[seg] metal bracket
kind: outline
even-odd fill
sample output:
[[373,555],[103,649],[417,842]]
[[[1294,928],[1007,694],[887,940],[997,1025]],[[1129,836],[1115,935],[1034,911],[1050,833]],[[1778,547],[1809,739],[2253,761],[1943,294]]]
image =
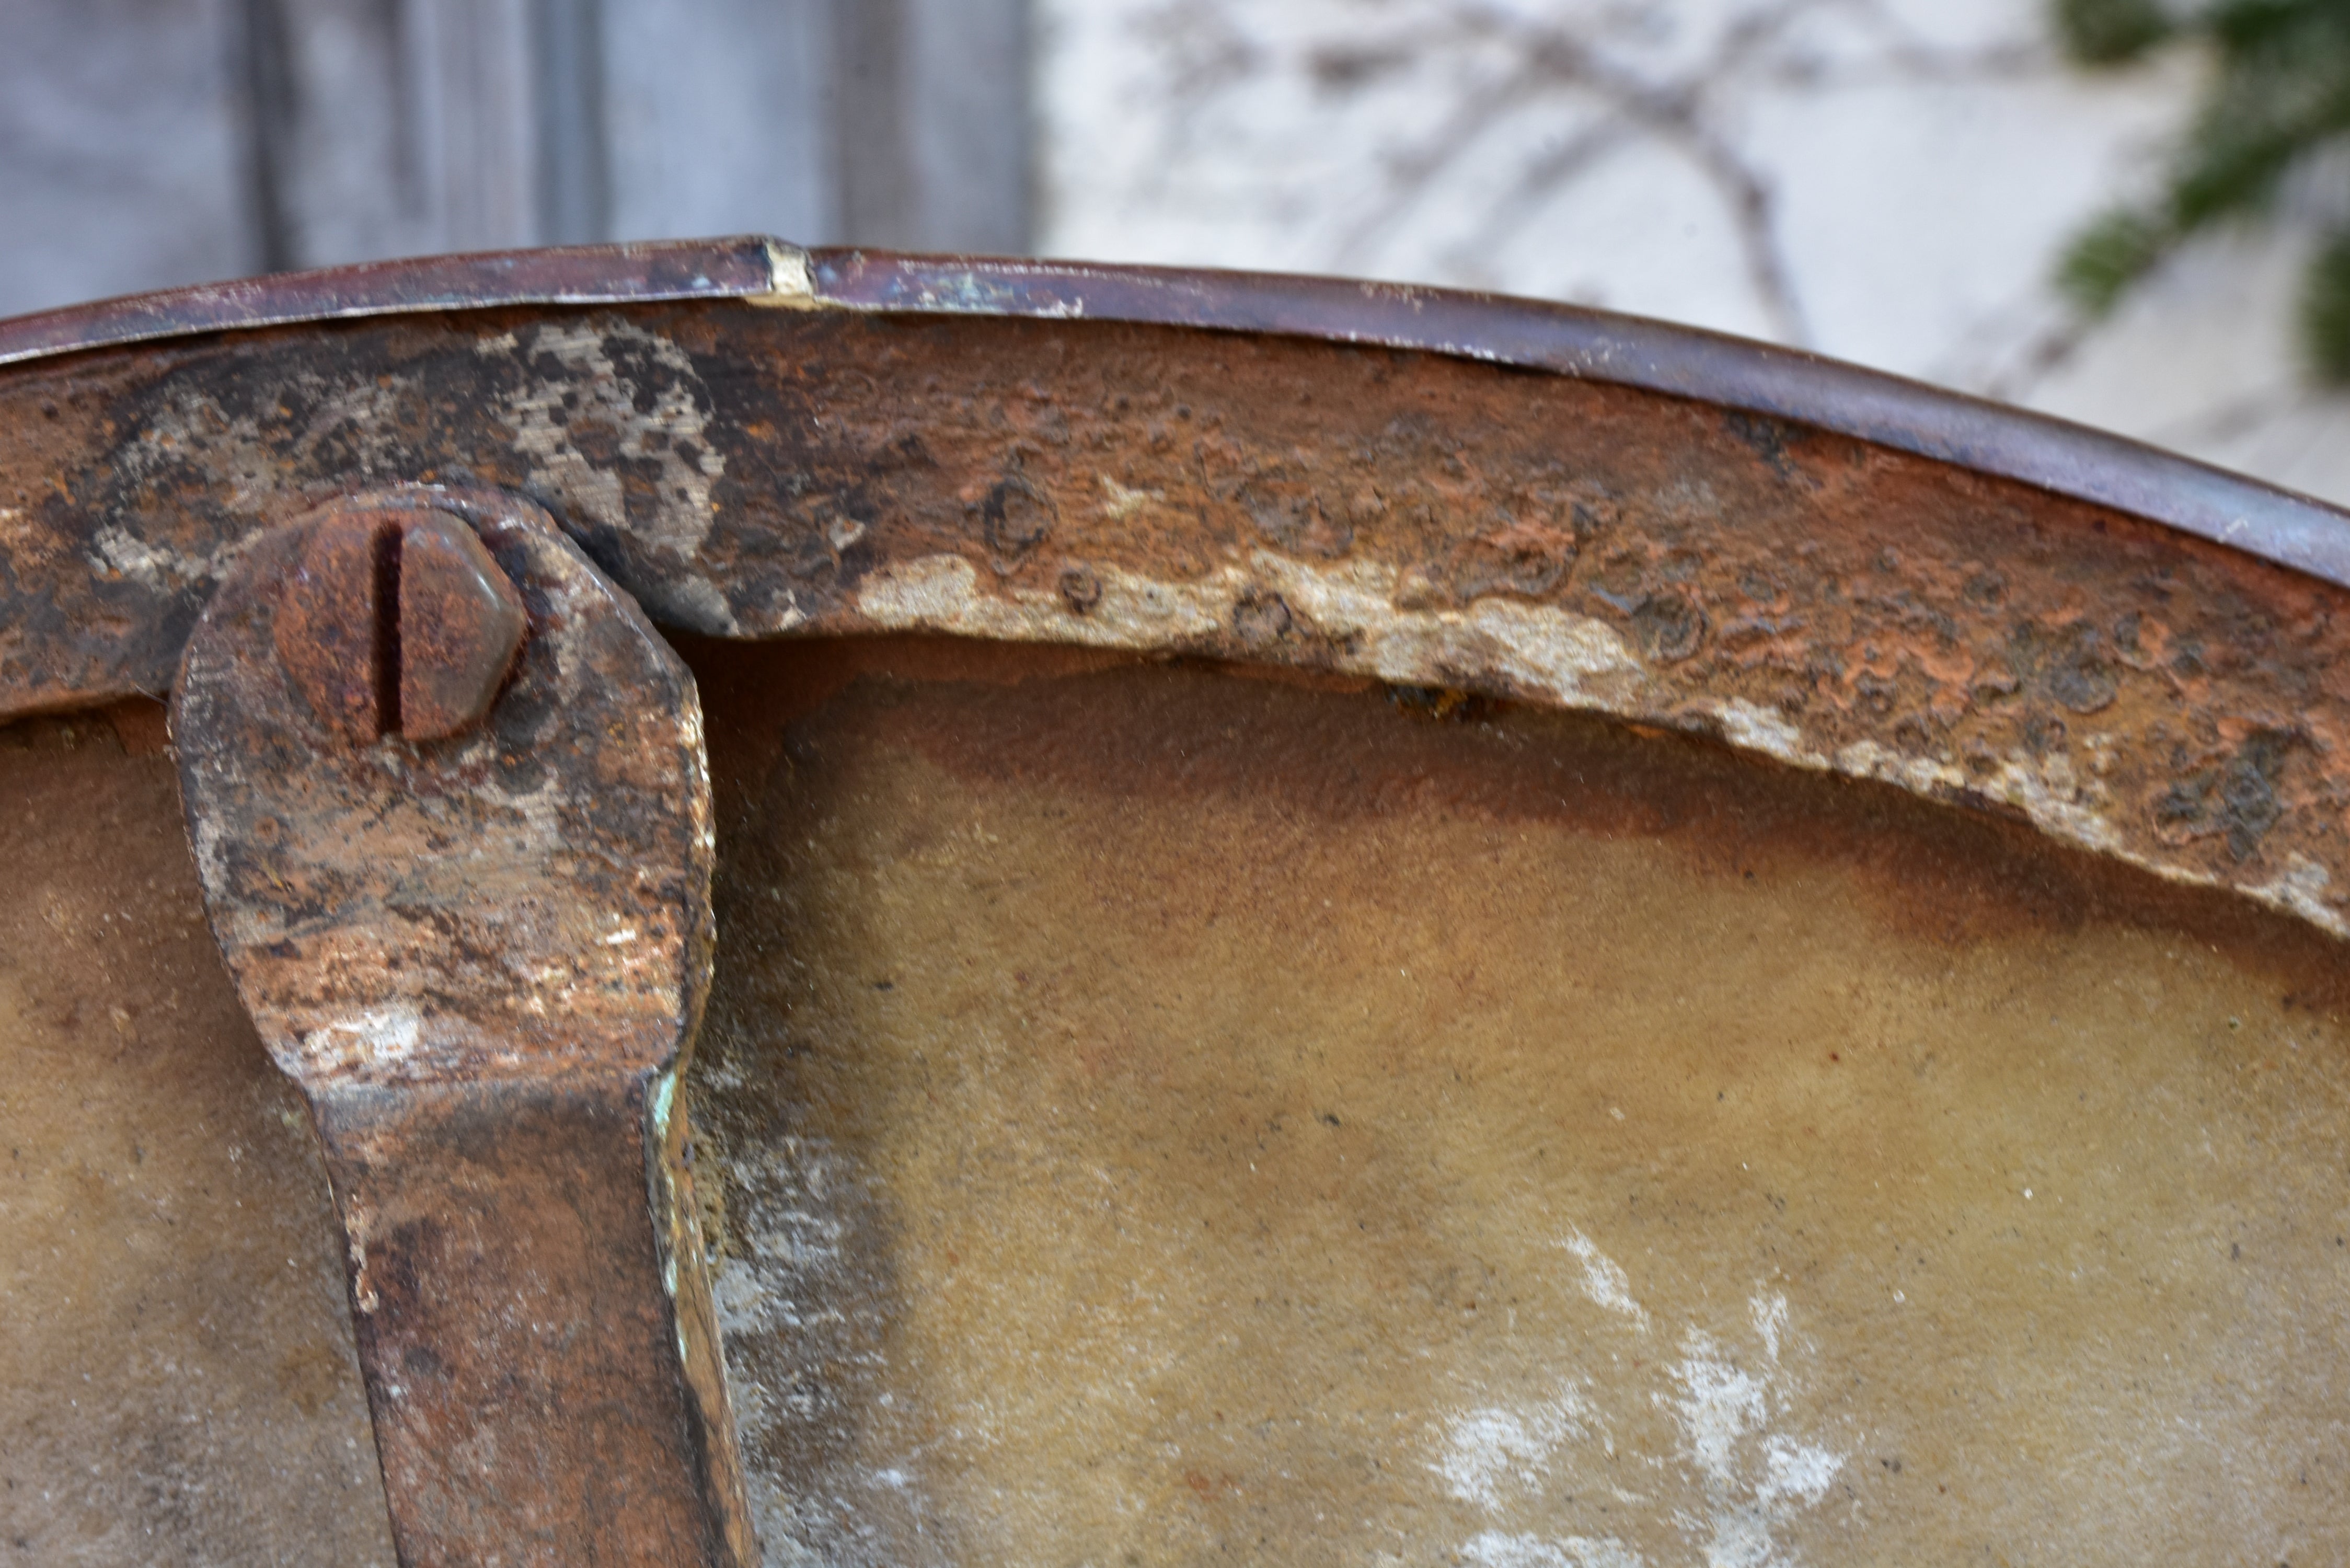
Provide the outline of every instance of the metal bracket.
[[239,559],[191,635],[171,711],[184,805],[210,919],[242,1000],[273,1055],[309,1098],[348,1237],[350,1299],[402,1563],[755,1563],[673,1093],[709,981],[713,843],[699,702],[690,674],[639,612],[535,506],[501,493],[411,489],[354,496],[260,537]]

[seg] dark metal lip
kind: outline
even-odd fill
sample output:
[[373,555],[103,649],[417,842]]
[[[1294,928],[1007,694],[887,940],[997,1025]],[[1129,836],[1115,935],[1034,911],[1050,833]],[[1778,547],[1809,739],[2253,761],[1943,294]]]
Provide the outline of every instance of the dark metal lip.
[[757,235],[717,240],[670,241],[477,253],[386,261],[207,284],[108,299],[0,320],[0,367],[79,351],[215,332],[404,313],[535,305],[587,306],[762,296],[775,290],[775,243]]
[[1670,323],[1543,301],[1435,287],[1301,275],[794,246],[762,235],[426,257],[200,286],[0,319],[0,367],[92,348],[228,330],[402,313],[539,305],[577,306],[723,297],[906,316],[972,316],[1129,323],[1286,336],[1441,355],[1623,385],[1843,435],[2085,501],[2195,535],[2341,587],[2350,587],[2350,511],[2130,439],[1808,353]]

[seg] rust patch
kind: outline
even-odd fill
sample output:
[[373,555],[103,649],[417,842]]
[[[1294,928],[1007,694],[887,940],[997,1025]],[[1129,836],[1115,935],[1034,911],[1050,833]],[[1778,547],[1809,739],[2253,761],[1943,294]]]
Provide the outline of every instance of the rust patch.
[[169,749],[168,711],[162,703],[150,699],[131,699],[109,705],[100,711],[113,728],[120,744],[127,756],[141,757],[163,754]]
[[379,517],[363,514],[329,515],[310,529],[287,566],[287,595],[273,622],[272,643],[278,662],[317,723],[336,740],[347,744],[369,745],[383,736],[388,717],[397,733],[396,715],[387,715],[381,698],[388,649],[382,646],[383,628],[394,610],[387,601],[386,547],[393,543]]
[[448,739],[482,719],[511,670],[527,628],[527,613],[513,587],[468,526],[426,504],[409,510],[366,506],[331,513],[312,524],[291,565],[286,596],[275,618],[272,640],[279,664],[319,725],[348,744],[368,745],[390,733],[419,742]]
[[[594,1562],[746,1564],[757,1560],[705,1478],[725,1477],[731,1457],[714,1449],[705,1413],[692,1408],[678,1374],[680,1324],[673,1300],[662,1290],[669,1253],[646,1202],[646,1081],[637,1077],[312,1088],[311,1096],[345,1222],[356,1330],[403,1563],[477,1563],[496,1551],[542,1564]],[[716,1428],[715,1449],[730,1449],[728,1428]]]
[[[173,727],[197,858],[226,959],[274,1054],[296,1079],[390,1083],[553,1073],[567,1063],[600,1072],[663,1070],[676,1055],[700,1005],[711,937],[704,893],[711,860],[700,717],[691,679],[631,605],[525,504],[461,493],[428,493],[433,508],[467,516],[524,593],[533,628],[521,668],[490,726],[453,740],[349,745],[301,700],[277,658],[284,622],[313,587],[302,575],[321,533],[340,534],[363,507],[345,505],[261,541],[207,613],[174,695]],[[388,515],[409,516],[415,502],[399,492],[375,504]],[[372,530],[351,529],[371,549]]]
[[[466,1563],[510,1547],[527,1562],[651,1561],[743,1565],[754,1560],[674,1102],[675,1072],[699,1017],[710,965],[712,838],[699,707],[691,676],[629,602],[528,504],[473,492],[359,495],[259,539],[244,553],[191,637],[172,712],[184,803],[208,911],[230,973],[269,1051],[312,1101],[348,1242],[350,1298],[402,1562]],[[494,576],[532,626],[515,680],[480,730],[442,739],[404,722],[408,671],[437,649],[383,645],[382,624],[447,626],[438,584],[501,625]],[[493,692],[522,628],[508,624],[473,661],[480,696]],[[312,640],[321,620],[349,614],[359,633],[324,649]],[[405,544],[421,545],[415,575],[398,569]]]
[[2350,887],[2342,589],[2119,512],[1816,429],[1638,389],[1379,348],[1107,323],[906,317],[709,304],[561,315],[486,312],[243,336],[28,367],[0,388],[0,429],[61,409],[37,455],[0,452],[0,493],[26,496],[0,538],[0,689],[16,709],[162,686],[181,632],[244,539],[291,504],[377,477],[503,483],[535,494],[666,625],[729,638],[897,630],[1244,659],[1587,711],[1711,734],[1799,765],[1886,780],[1940,800],[2022,815],[2055,836],[2178,877],[2234,888],[2342,934]]
[[414,742],[447,739],[483,719],[513,667],[527,627],[526,612],[515,588],[470,529],[452,518],[429,514],[397,535],[398,621],[393,640],[397,652],[397,732]]

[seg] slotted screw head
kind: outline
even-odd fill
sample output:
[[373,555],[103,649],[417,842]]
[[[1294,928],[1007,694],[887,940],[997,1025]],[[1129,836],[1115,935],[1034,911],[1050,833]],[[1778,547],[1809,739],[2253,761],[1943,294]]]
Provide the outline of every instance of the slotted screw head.
[[411,741],[430,741],[458,733],[485,717],[522,645],[528,619],[515,587],[469,525],[443,513],[426,513],[407,527],[398,551],[397,729]]
[[527,629],[527,615],[516,590],[468,524],[444,512],[420,510],[338,512],[318,520],[298,551],[274,630],[274,645],[288,679],[323,725],[352,743],[369,744],[389,733],[422,742],[462,733],[486,715],[515,661]]

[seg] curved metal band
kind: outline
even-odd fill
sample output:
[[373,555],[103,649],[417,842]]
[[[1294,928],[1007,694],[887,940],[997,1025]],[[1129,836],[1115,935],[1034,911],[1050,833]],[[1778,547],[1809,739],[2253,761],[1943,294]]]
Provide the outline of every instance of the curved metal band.
[[759,235],[723,239],[573,247],[387,262],[163,291],[0,321],[0,366],[95,348],[238,328],[426,311],[725,298],[900,314],[1109,321],[1291,336],[1420,351],[1638,388],[1795,422],[2017,481],[2163,524],[2343,586],[2350,586],[2350,512],[2120,436],[1803,352],[1656,320],[1540,301],[1439,288],[1295,275],[799,247]]
[[[83,706],[169,686],[189,627],[246,543],[268,523],[356,486],[402,482],[502,488],[538,502],[663,626],[730,639],[918,631],[1278,663],[1596,711],[1709,733],[1778,758],[2025,816],[2059,838],[2187,880],[2231,888],[2350,937],[2350,531],[2334,509],[2121,441],[1764,347],[1591,312],[1358,283],[794,250],[750,240],[635,256],[599,308],[589,253],[440,263],[180,299],[90,308],[114,342],[168,318],[182,337],[57,358],[73,336],[50,318],[51,349],[0,374],[0,715]],[[309,331],[221,331],[221,321],[277,319],[307,301],[338,317]]]
[[824,251],[811,254],[815,300],[823,305],[877,310],[1124,321],[1287,335],[1417,350],[1639,388],[1791,421],[2012,479],[2153,521],[2350,587],[2350,512],[2117,435],[1819,356],[1663,321],[1542,301],[1447,289],[1306,276]]
[[773,242],[754,236],[717,240],[605,244],[412,258],[226,281],[108,299],[0,320],[0,367],[91,349],[224,331],[401,314],[519,305],[586,306],[761,296],[774,286]]

